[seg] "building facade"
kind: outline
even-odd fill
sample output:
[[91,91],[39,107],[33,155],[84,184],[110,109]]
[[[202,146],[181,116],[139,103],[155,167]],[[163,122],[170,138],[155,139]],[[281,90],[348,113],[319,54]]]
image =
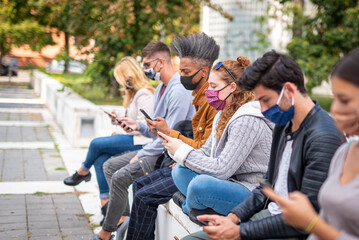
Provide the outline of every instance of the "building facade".
[[[290,34],[286,31],[282,23],[288,21],[281,21],[288,20],[286,16],[281,16],[281,11],[276,11],[279,20],[269,20],[264,27],[255,19],[266,14],[268,6],[272,12],[272,7],[281,7],[272,0],[212,0],[211,4],[217,4],[233,17],[232,21],[224,17],[218,12],[204,5],[201,10],[201,31],[206,33],[214,38],[221,47],[219,60],[228,59],[236,59],[236,57],[241,55],[246,56],[253,61],[262,55],[266,50],[273,49],[283,51],[286,44],[290,39]],[[265,47],[259,43],[258,32],[268,36],[264,39],[269,42],[269,47]]]

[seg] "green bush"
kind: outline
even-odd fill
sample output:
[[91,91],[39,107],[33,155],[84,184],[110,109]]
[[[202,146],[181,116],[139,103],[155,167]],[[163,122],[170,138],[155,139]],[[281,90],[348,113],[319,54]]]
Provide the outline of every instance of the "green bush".
[[312,94],[311,97],[313,100],[317,101],[322,108],[328,112],[330,112],[330,108],[333,101],[333,97],[329,96],[320,95],[316,95]]
[[49,75],[63,84],[67,87],[71,89],[82,97],[90,101],[95,104],[100,105],[122,105],[122,98],[118,96],[111,96],[108,92],[108,88],[104,86],[97,84],[93,84],[91,77],[84,74],[69,74],[71,73],[59,74],[48,73],[44,71],[43,72]]

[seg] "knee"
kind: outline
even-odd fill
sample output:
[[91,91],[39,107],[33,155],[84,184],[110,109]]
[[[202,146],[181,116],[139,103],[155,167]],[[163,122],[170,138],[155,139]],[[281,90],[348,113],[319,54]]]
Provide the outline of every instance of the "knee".
[[101,138],[94,138],[91,142],[89,148],[93,150],[96,149],[98,149],[100,146],[102,142]]
[[216,186],[213,180],[214,180],[214,178],[207,175],[198,175],[191,181],[188,187],[188,195],[192,194],[199,195],[204,195],[202,194],[208,192],[208,189],[214,186]]
[[106,161],[103,165],[103,171],[105,175],[105,176],[111,178],[114,172],[111,162],[112,161]]
[[183,178],[184,173],[186,168],[181,166],[182,165],[177,164],[173,167],[172,174],[171,172],[173,180],[176,182],[176,180],[178,180],[182,178]]
[[140,202],[144,202],[145,198],[146,200],[148,196],[148,192],[143,190],[144,189],[141,189],[135,193],[134,197],[134,201],[138,203]]
[[121,169],[117,171],[112,175],[111,180],[111,185],[116,185],[122,181],[124,180],[124,175],[122,170],[121,172]]
[[141,188],[142,184],[138,181],[140,179],[136,179],[132,184],[133,193],[137,194],[138,190]]

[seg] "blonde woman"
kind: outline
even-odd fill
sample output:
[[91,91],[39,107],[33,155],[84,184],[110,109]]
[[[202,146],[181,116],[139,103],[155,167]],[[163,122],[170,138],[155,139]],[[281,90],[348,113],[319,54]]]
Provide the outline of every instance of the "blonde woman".
[[[152,139],[143,136],[138,131],[129,133],[117,134],[106,137],[101,137],[93,139],[89,147],[86,159],[79,170],[77,171],[71,176],[64,179],[64,184],[72,186],[75,186],[79,184],[83,181],[89,181],[91,178],[91,174],[89,170],[93,165],[95,166],[96,174],[100,192],[101,205],[103,206],[108,202],[109,194],[109,188],[103,172],[103,164],[112,156],[120,154],[127,151],[133,151],[141,149],[144,144],[152,141]],[[124,87],[123,104],[126,110],[126,117],[140,121],[145,122],[143,114],[139,110],[140,107],[150,114],[152,108],[154,89],[148,81],[142,69],[137,61],[131,57],[124,57],[121,61],[116,64],[114,71],[114,75],[118,83]],[[116,116],[115,113],[111,121],[115,121]],[[106,209],[102,209],[104,214]]]

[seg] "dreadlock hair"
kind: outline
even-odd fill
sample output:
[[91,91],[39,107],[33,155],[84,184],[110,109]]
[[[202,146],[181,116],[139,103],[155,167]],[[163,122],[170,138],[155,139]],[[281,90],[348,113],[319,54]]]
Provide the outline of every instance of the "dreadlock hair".
[[[232,94],[232,100],[228,107],[227,105],[226,111],[223,111],[220,117],[220,119],[217,127],[217,131],[216,135],[220,138],[221,137],[226,126],[228,122],[233,115],[242,105],[255,99],[252,92],[239,87],[238,81],[242,74],[245,70],[251,63],[248,58],[243,56],[239,56],[236,61],[230,60],[226,60],[222,62],[232,74],[236,80],[237,88]],[[234,80],[228,73],[224,67],[220,67],[216,70],[215,68],[212,69],[212,73],[216,73],[226,84],[230,84]]]
[[191,34],[186,37],[179,35],[174,38],[170,45],[171,50],[174,54],[180,58],[191,58],[193,63],[199,67],[205,66],[211,69],[213,63],[218,57],[220,48],[217,44],[215,40],[204,33],[194,33],[196,34]]

